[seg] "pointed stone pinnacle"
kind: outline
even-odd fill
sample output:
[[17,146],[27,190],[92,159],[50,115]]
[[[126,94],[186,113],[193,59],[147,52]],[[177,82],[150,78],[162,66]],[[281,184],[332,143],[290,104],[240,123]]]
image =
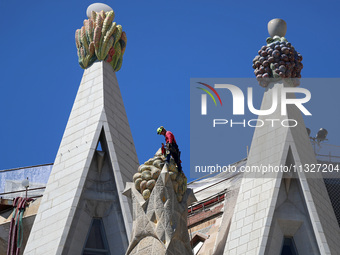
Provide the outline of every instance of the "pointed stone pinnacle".
[[170,177],[168,167],[168,163],[165,163],[161,172],[160,175],[162,179],[164,184],[168,182],[167,181]]
[[197,201],[197,198],[196,198],[192,189],[187,189],[185,196],[183,200],[186,200],[187,201],[187,205],[189,205]]
[[130,182],[128,182],[127,181],[126,186],[123,192],[121,193],[124,195],[129,198],[131,198],[131,189],[134,184]]
[[[109,215],[110,220],[105,223],[105,229],[114,235],[119,235],[121,239],[110,240],[109,245],[110,250],[121,255],[126,249],[131,233],[132,215],[128,199],[122,195],[124,184],[132,179],[134,173],[132,169],[137,169],[139,164],[126,114],[116,75],[110,64],[105,61],[100,61],[85,69],[71,113],[52,169],[51,176],[57,176],[48,182],[41,203],[25,248],[25,253],[41,255],[46,254],[45,249],[41,248],[46,244],[49,244],[49,254],[81,254],[85,238],[77,243],[74,238],[78,238],[78,233],[86,234],[85,230],[90,229],[92,217],[105,217]],[[102,167],[98,165],[101,153],[96,152],[99,140],[104,147],[105,155],[102,163]],[[41,243],[41,228],[53,229],[53,234],[44,235],[46,243]],[[62,205],[51,202],[56,199],[63,201]],[[46,217],[41,215],[54,215],[57,211],[58,217]],[[84,213],[84,207],[87,211],[87,217]],[[128,161],[128,165],[121,163]],[[126,147],[127,143],[132,145]],[[109,208],[110,203],[114,205]],[[115,124],[119,121],[120,125]]]
[[[147,202],[136,188],[135,188],[133,183],[129,182],[126,184],[128,185],[126,186],[131,185],[130,188],[130,192],[131,196],[132,199],[139,203],[140,206],[144,208],[146,203],[149,201],[147,199]],[[125,190],[123,194],[125,195]],[[128,193],[129,191],[127,191],[127,195]],[[127,189],[129,187],[126,187],[126,188]]]

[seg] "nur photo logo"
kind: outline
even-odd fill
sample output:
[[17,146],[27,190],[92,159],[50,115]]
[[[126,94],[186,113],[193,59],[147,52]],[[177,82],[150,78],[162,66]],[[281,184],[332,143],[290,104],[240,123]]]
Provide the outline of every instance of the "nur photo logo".
[[[201,87],[195,87],[205,93],[195,93],[195,97],[200,96],[200,115],[203,121],[211,121],[212,125],[214,128],[219,125],[230,125],[230,127],[239,126],[259,127],[263,126],[266,122],[270,122],[273,128],[277,123],[284,127],[295,127],[299,122],[295,119],[287,116],[287,107],[291,106],[295,107],[305,115],[310,116],[313,114],[306,108],[305,104],[311,100],[311,94],[308,89],[288,86],[289,82],[287,80],[287,85],[277,86],[276,84],[271,87],[268,87],[266,93],[268,93],[271,102],[265,106],[258,109],[254,105],[254,98],[253,87],[246,87],[246,92],[244,93],[240,87],[245,88],[244,84],[240,86],[224,83],[207,84],[199,81],[195,83],[203,86]],[[230,114],[230,109],[232,109],[232,116],[246,116],[246,106],[250,113],[259,116],[268,116],[268,119],[239,119],[225,118],[225,115]],[[215,106],[216,107],[212,107],[212,101]],[[220,105],[220,109],[215,108]],[[282,118],[282,116],[286,116],[287,118]],[[232,100],[229,99],[231,94]],[[226,114],[223,116],[223,111]]]
[[[254,107],[253,100],[253,88],[248,86],[247,91],[247,105],[250,112],[256,115],[260,116],[273,114],[276,110],[278,106],[280,98],[281,108],[281,115],[287,115],[287,105],[291,104],[299,108],[301,112],[305,115],[310,116],[312,115],[306,108],[303,104],[309,102],[311,95],[310,91],[304,88],[290,87],[285,87],[281,89],[280,94],[278,89],[275,85],[272,89],[272,103],[271,108],[263,110],[259,110]],[[225,89],[231,93],[233,100],[233,115],[245,115],[245,98],[243,93],[241,89],[235,85],[227,84],[215,84],[214,88],[206,83],[198,82],[198,83],[203,85],[210,89],[217,97],[219,100],[222,107],[222,101],[219,94],[217,93],[216,89]],[[201,98],[201,115],[207,115],[207,95],[202,93]],[[289,98],[287,95],[290,93],[297,93],[304,94],[305,98]],[[216,107],[217,105],[216,100],[212,94],[206,89],[200,87],[196,87],[207,93],[212,99]]]
[[[206,115],[207,113],[207,96],[206,94],[202,94],[201,97],[201,113],[202,115]],[[196,82],[208,88],[216,95],[219,100],[221,106],[222,106],[222,102],[220,97],[216,90],[211,86],[205,83],[200,82]],[[197,88],[201,90],[202,90],[208,94],[212,99],[215,104],[216,107],[217,105],[216,101],[214,97],[211,93],[211,92],[204,88],[198,87]]]

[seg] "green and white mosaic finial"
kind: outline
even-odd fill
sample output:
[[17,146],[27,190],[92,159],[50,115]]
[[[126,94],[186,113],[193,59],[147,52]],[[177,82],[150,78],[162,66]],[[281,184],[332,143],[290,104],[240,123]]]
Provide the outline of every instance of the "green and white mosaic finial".
[[281,19],[274,19],[268,22],[268,31],[270,36],[266,40],[267,45],[263,46],[258,52],[258,54],[253,60],[253,67],[255,75],[261,86],[266,87],[273,79],[291,78],[293,86],[298,86],[300,82],[298,78],[301,78],[301,71],[303,67],[302,60],[302,55],[296,51],[294,47],[287,40],[284,36],[285,36],[287,29],[287,25],[285,21]]
[[89,19],[84,20],[84,26],[80,29],[76,29],[75,38],[79,63],[81,67],[85,69],[93,64],[96,60],[109,62],[115,71],[119,71],[122,65],[124,52],[126,47],[127,40],[125,32],[122,30],[122,26],[113,22],[115,14],[110,6],[100,3],[96,3],[89,6],[86,12]]

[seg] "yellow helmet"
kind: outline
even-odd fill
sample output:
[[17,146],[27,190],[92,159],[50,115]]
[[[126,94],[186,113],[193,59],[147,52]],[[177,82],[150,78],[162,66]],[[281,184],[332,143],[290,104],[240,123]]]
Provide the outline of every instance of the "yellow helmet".
[[161,126],[157,129],[157,134],[160,135],[164,128],[165,127]]

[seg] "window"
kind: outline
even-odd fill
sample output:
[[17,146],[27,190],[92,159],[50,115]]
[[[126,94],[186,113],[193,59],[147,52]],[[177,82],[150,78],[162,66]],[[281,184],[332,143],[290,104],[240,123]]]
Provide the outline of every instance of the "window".
[[200,232],[196,233],[194,237],[192,238],[190,242],[192,249],[194,255],[198,254],[208,236],[202,233],[198,233]]
[[109,249],[106,236],[104,227],[103,222],[101,218],[93,218],[87,238],[85,246],[83,251],[83,255],[110,255]]
[[292,237],[284,237],[283,244],[282,248],[281,255],[298,255],[294,241]]
[[203,245],[203,243],[204,242],[200,241],[193,247],[193,254],[196,255],[199,251]]

